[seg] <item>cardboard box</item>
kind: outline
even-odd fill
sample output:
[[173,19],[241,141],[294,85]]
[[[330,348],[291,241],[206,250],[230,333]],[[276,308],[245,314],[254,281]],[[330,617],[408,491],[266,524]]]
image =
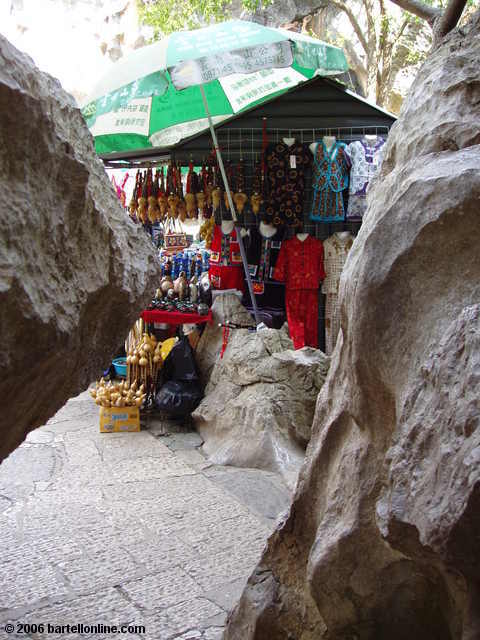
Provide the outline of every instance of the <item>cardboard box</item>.
[[140,432],[140,424],[139,407],[116,407],[110,408],[100,407],[100,433],[107,433],[130,432]]

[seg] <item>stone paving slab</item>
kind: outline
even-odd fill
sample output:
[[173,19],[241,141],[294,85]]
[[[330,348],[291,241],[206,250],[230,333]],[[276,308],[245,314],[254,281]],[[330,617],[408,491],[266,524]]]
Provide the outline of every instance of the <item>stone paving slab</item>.
[[0,467],[0,535],[2,550],[0,557],[0,639],[21,637],[4,631],[6,623],[144,625],[145,632],[88,635],[40,632],[20,635],[27,640],[88,637],[151,640],[220,640],[228,611],[235,604],[278,517],[282,515],[289,502],[288,492],[273,475],[253,470],[235,470],[210,464],[201,451],[202,439],[178,423],[163,423],[151,416],[145,421],[152,429],[130,434],[99,434],[98,409],[85,393],[69,401],[45,426],[29,434],[28,438]]

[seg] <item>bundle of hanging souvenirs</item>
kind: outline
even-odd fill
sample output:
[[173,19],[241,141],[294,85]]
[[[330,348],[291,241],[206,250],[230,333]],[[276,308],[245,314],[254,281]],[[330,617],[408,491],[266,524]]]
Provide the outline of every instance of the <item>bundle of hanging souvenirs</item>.
[[[220,170],[213,154],[203,164],[199,174],[195,170],[191,161],[189,165],[184,191],[181,168],[175,161],[171,161],[165,171],[164,166],[154,171],[150,169],[137,171],[134,190],[129,205],[129,212],[132,218],[145,224],[166,223],[171,228],[175,220],[183,222],[187,219],[203,219],[199,234],[201,239],[205,240],[207,248],[211,245],[215,223],[213,212],[220,208],[230,209],[227,194],[224,190]],[[252,192],[249,198],[246,192],[243,159],[235,167],[230,163],[226,164],[227,179],[232,188],[232,198],[238,215],[242,215],[248,201],[255,216],[259,213],[263,198],[264,168],[260,162],[256,162],[252,184]]]

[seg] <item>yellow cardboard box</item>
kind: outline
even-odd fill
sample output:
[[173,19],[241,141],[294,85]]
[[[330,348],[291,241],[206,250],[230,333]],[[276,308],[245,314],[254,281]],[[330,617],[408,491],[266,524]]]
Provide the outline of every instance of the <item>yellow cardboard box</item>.
[[110,408],[100,407],[100,433],[125,432],[140,432],[140,426],[139,407],[114,407]]

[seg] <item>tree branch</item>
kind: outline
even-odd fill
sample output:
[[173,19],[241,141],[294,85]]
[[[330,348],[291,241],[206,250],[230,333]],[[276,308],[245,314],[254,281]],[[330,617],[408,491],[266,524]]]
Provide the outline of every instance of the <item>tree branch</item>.
[[431,6],[419,0],[389,0],[403,9],[425,20],[432,25],[434,21],[442,15],[442,11],[439,9]]
[[342,2],[338,2],[335,0],[333,0],[330,4],[336,7],[345,13],[348,17],[357,37],[361,43],[362,47],[367,55],[369,50],[368,44],[363,32],[357,19],[351,10]]
[[450,1],[438,22],[435,26],[435,35],[436,39],[440,39],[456,27],[457,24],[460,19],[466,4],[468,0],[450,0]]

